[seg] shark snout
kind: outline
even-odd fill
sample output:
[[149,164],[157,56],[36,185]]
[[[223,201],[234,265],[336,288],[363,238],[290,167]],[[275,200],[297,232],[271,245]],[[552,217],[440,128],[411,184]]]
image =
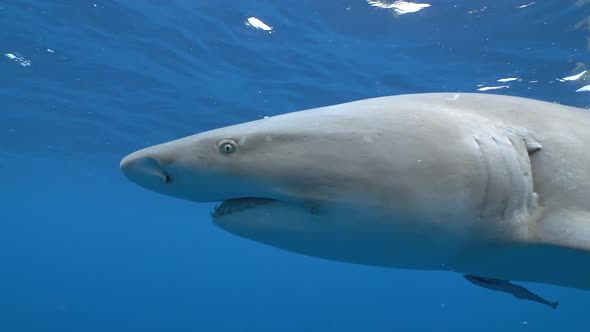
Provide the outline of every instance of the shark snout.
[[148,189],[158,191],[158,188],[171,182],[171,178],[162,166],[158,159],[151,156],[137,153],[133,153],[122,159],[120,163],[120,167],[124,174],[132,181],[139,185]]

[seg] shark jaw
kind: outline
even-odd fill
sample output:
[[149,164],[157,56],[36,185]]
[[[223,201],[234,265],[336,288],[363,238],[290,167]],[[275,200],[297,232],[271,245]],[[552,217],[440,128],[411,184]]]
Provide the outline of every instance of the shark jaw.
[[220,204],[215,206],[212,212],[210,212],[211,216],[214,220],[230,214],[239,213],[248,209],[255,209],[260,206],[270,204],[277,202],[277,199],[268,198],[246,197],[241,198],[237,198],[224,200]]

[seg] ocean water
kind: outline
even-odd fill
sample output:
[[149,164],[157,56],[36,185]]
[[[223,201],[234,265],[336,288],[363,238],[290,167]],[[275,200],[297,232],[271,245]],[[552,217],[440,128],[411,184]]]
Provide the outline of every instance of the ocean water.
[[0,331],[487,331],[587,331],[589,323],[590,292],[530,283],[525,286],[562,305],[556,310],[470,285],[459,275],[443,272],[422,272],[360,266],[305,257],[236,237],[213,226],[208,215],[212,205],[192,203],[151,193],[127,181],[119,170],[119,159],[136,149],[209,129],[293,111],[371,97],[405,93],[453,91],[496,93],[534,98],[581,107],[590,107],[590,75],[583,74],[590,64],[590,3],[586,0],[456,0],[423,0],[432,6],[401,15],[382,3],[362,0],[290,1],[197,0],[109,1],[97,0],[43,1],[0,0]]

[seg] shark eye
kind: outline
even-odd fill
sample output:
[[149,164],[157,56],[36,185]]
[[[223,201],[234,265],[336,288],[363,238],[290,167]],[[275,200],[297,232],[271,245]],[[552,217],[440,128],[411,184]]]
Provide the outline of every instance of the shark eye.
[[236,143],[232,140],[223,140],[218,144],[219,150],[221,153],[226,154],[230,154],[234,153],[237,149],[237,147]]

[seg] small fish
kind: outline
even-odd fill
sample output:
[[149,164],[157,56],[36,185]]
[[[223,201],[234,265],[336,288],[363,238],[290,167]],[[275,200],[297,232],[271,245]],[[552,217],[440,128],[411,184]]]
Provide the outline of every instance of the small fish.
[[481,277],[477,276],[469,275],[464,275],[464,278],[476,285],[482,287],[497,291],[508,293],[519,299],[528,300],[540,303],[549,306],[554,309],[556,309],[560,302],[552,302],[545,299],[535,294],[524,287],[513,284],[509,281],[497,279]]

